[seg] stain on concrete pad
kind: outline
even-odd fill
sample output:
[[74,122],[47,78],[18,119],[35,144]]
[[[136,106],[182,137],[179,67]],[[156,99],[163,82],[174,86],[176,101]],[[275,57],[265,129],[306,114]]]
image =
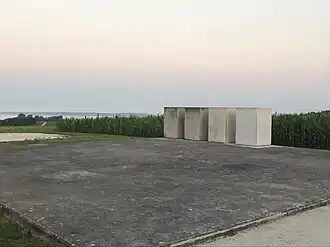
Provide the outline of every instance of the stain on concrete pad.
[[211,164],[212,165],[216,163],[209,160],[197,160],[197,162],[208,164]]
[[114,144],[111,145],[113,146],[120,146],[122,145],[118,143],[114,143]]
[[265,168],[263,166],[256,164],[238,163],[240,164],[224,164],[222,167],[222,168],[232,170],[238,170],[236,171],[243,170],[252,170]]
[[44,143],[46,144],[41,143],[38,143],[34,144],[28,144],[29,147],[45,147],[50,145],[48,144]]
[[125,164],[119,163],[113,162],[115,163],[113,163],[107,167],[103,167],[98,170],[101,173],[108,173],[115,172],[119,170],[130,171],[128,170],[133,170],[137,168],[137,165],[130,163]]
[[106,178],[106,176],[104,175],[91,172],[84,171],[80,170],[76,171],[63,171],[55,173],[51,173],[40,176],[45,179],[52,179],[65,182],[73,182],[78,181],[87,180],[91,178]]

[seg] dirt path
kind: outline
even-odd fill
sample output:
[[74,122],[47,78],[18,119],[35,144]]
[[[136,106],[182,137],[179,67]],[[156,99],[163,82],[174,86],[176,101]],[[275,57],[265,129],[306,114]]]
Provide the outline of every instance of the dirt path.
[[294,216],[290,216],[279,220],[264,226],[240,233],[232,237],[220,239],[214,242],[201,245],[198,247],[208,247],[231,246],[250,246],[248,247],[257,246],[268,246],[266,247],[277,246],[330,246],[330,206],[326,206],[299,214]]

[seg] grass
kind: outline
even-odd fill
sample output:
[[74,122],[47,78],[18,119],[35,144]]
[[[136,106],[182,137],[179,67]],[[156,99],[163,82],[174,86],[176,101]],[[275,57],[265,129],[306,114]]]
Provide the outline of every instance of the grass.
[[56,125],[54,123],[50,123],[44,126],[39,125],[23,126],[0,126],[0,133],[57,133],[56,129]]
[[102,134],[80,133],[73,133],[61,132],[57,131],[55,123],[49,123],[44,126],[39,125],[25,126],[0,126],[0,133],[37,133],[58,134],[67,136],[67,138],[53,139],[47,139],[29,140],[21,142],[11,142],[11,144],[21,145],[22,144],[50,144],[74,142],[89,141],[94,141],[98,140],[101,141],[119,139],[126,139],[129,137],[123,136],[110,135]]
[[18,225],[8,220],[0,220],[0,247],[44,247],[47,246],[37,239],[33,238],[30,233]]

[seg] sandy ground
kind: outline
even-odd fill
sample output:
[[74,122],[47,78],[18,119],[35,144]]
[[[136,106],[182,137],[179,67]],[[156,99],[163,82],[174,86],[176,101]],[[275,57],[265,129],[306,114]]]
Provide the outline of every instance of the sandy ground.
[[242,232],[232,237],[223,238],[213,242],[201,245],[198,247],[208,247],[231,246],[269,246],[326,246],[330,246],[330,206],[326,206],[296,215],[287,217],[266,225],[261,226],[248,231]]
[[21,141],[29,140],[42,139],[49,139],[64,138],[64,136],[55,134],[36,133],[0,133],[0,142],[4,142]]

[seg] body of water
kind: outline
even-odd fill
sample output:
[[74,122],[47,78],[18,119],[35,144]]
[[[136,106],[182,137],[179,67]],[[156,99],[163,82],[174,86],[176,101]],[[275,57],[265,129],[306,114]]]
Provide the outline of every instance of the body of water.
[[[58,116],[62,116],[65,118],[73,118],[71,117],[78,118],[82,118],[89,117],[96,118],[98,114],[101,118],[107,116],[112,117],[116,115],[123,116],[128,116],[132,115],[139,116],[146,116],[149,114],[143,113],[100,113],[80,112],[20,112],[26,115],[41,116],[45,117]],[[19,112],[0,112],[0,120],[4,120],[3,119],[16,117],[21,113]]]

